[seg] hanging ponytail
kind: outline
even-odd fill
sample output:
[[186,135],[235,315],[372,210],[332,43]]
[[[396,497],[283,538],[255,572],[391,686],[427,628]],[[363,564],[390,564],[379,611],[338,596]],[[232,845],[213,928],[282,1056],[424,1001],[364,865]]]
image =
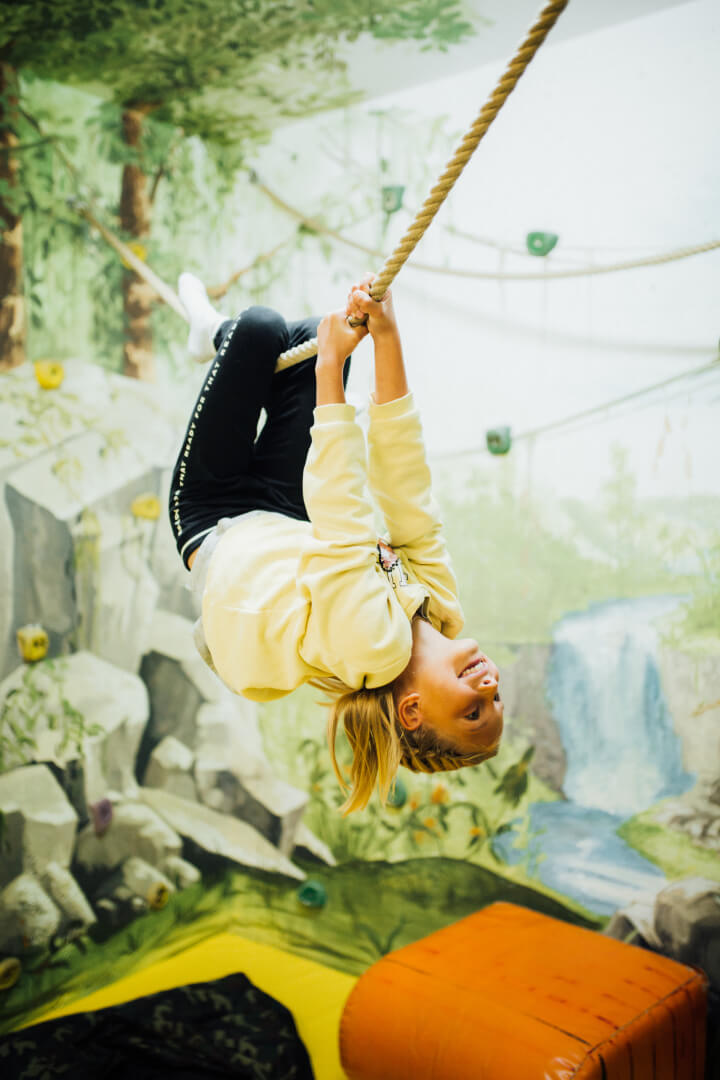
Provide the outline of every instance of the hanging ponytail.
[[[385,804],[398,768],[402,765],[414,772],[433,773],[443,771],[452,771],[487,760],[497,752],[497,744],[472,754],[460,753],[446,740],[439,738],[431,728],[422,725],[413,731],[406,731],[399,722],[392,684],[378,688],[353,690],[334,678],[313,680],[312,684],[330,697],[327,736],[333,770],[343,790],[350,793],[340,809],[343,816],[365,807],[377,785],[381,802]],[[337,732],[341,722],[353,753],[349,786],[342,773],[336,755]]]

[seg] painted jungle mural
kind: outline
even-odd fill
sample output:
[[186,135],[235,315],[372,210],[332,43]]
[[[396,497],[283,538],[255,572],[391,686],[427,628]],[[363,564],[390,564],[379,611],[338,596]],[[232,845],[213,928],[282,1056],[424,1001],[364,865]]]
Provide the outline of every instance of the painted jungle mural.
[[[502,898],[706,968],[715,995],[720,989],[720,490],[705,459],[717,454],[717,356],[699,275],[684,282],[688,296],[697,285],[700,328],[670,355],[679,369],[704,362],[699,381],[660,387],[672,364],[651,325],[662,302],[639,289],[637,321],[630,329],[608,325],[620,292],[566,293],[557,301],[520,299],[503,280],[476,294],[407,273],[408,363],[416,361],[434,478],[467,626],[500,667],[506,730],[498,756],[474,768],[426,777],[401,770],[384,809],[377,801],[345,819],[325,740],[325,710],[311,687],[264,706],[235,696],[207,668],[193,644],[195,605],[167,520],[168,485],[187,415],[205,373],[185,357],[183,323],[108,243],[97,221],[167,282],[188,266],[204,278],[213,301],[231,313],[257,301],[306,313],[332,305],[334,293],[401,230],[462,126],[452,110],[431,120],[402,96],[371,109],[341,79],[328,101],[309,85],[300,113],[335,108],[285,132],[287,117],[238,122],[234,145],[214,138],[211,95],[184,118],[171,94],[157,117],[142,113],[147,136],[130,133],[127,100],[100,98],[65,83],[83,81],[59,52],[55,84],[5,62],[4,107],[18,114],[18,142],[31,143],[18,174],[0,174],[0,214],[11,199],[24,231],[24,332],[1,355],[0,458],[0,1032],[226,928],[356,974],[386,953]],[[620,397],[606,383],[557,378],[551,411],[526,424],[537,369],[571,352],[573,363],[634,357],[642,334],[653,337],[644,354],[663,360],[643,412],[599,412],[590,429],[524,430]],[[513,374],[477,407],[447,397],[440,341],[451,352],[495,351],[499,365],[524,355],[528,390],[512,398]],[[427,249],[426,263],[466,265],[478,250],[459,227],[477,196],[469,188]],[[510,248],[477,255],[486,273],[542,261],[544,255]],[[144,225],[117,198],[143,169]],[[333,181],[311,193],[318,164],[302,153],[311,135]],[[349,391],[363,408],[366,372],[358,362]],[[434,38],[463,39],[464,24],[439,22]],[[518,433],[491,424],[517,408]],[[579,307],[608,323],[578,328]],[[301,208],[295,216],[267,194],[276,191]],[[337,243],[338,231],[363,245],[362,255]]]

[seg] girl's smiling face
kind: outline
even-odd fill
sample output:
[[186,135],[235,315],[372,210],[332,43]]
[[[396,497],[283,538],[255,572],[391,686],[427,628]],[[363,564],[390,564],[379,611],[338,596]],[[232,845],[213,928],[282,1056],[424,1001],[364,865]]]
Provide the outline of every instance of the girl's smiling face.
[[499,673],[497,668],[472,639],[450,639],[445,637],[424,620],[417,617],[413,623],[413,648],[409,665],[397,680],[395,698],[400,723],[408,730],[414,730],[422,725],[431,728],[444,741],[449,743],[459,752],[469,754],[496,750],[502,734],[504,708],[499,692]]

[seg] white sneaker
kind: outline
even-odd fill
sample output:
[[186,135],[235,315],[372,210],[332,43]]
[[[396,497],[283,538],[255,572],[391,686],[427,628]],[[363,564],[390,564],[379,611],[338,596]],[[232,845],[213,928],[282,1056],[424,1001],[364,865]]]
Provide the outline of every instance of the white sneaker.
[[218,328],[227,317],[214,308],[209,299],[204,285],[198,277],[189,272],[182,272],[178,280],[178,293],[180,300],[188,315],[190,322],[190,327],[187,344],[188,351],[192,359],[199,363],[207,362],[215,356],[213,340]]

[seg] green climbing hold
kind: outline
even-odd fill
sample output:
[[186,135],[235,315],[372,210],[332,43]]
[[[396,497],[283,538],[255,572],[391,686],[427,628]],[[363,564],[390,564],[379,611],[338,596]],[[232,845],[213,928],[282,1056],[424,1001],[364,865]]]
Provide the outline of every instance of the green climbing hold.
[[557,234],[544,232],[531,232],[527,234],[526,241],[527,249],[530,254],[538,256],[545,256],[549,254],[557,244],[559,238]]
[[308,879],[297,891],[297,896],[300,903],[304,906],[310,908],[320,908],[324,907],[327,901],[327,894],[324,886],[319,882]]
[[396,777],[393,785],[390,789],[387,799],[387,805],[392,808],[398,809],[404,806],[407,800],[408,795],[406,786],[404,782],[400,777]]
[[508,453],[511,447],[511,431],[509,426],[504,426],[486,431],[486,442],[487,448],[492,454],[501,455]]
[[389,215],[398,211],[402,206],[405,187],[401,185],[387,185],[382,187],[382,208],[385,213]]

